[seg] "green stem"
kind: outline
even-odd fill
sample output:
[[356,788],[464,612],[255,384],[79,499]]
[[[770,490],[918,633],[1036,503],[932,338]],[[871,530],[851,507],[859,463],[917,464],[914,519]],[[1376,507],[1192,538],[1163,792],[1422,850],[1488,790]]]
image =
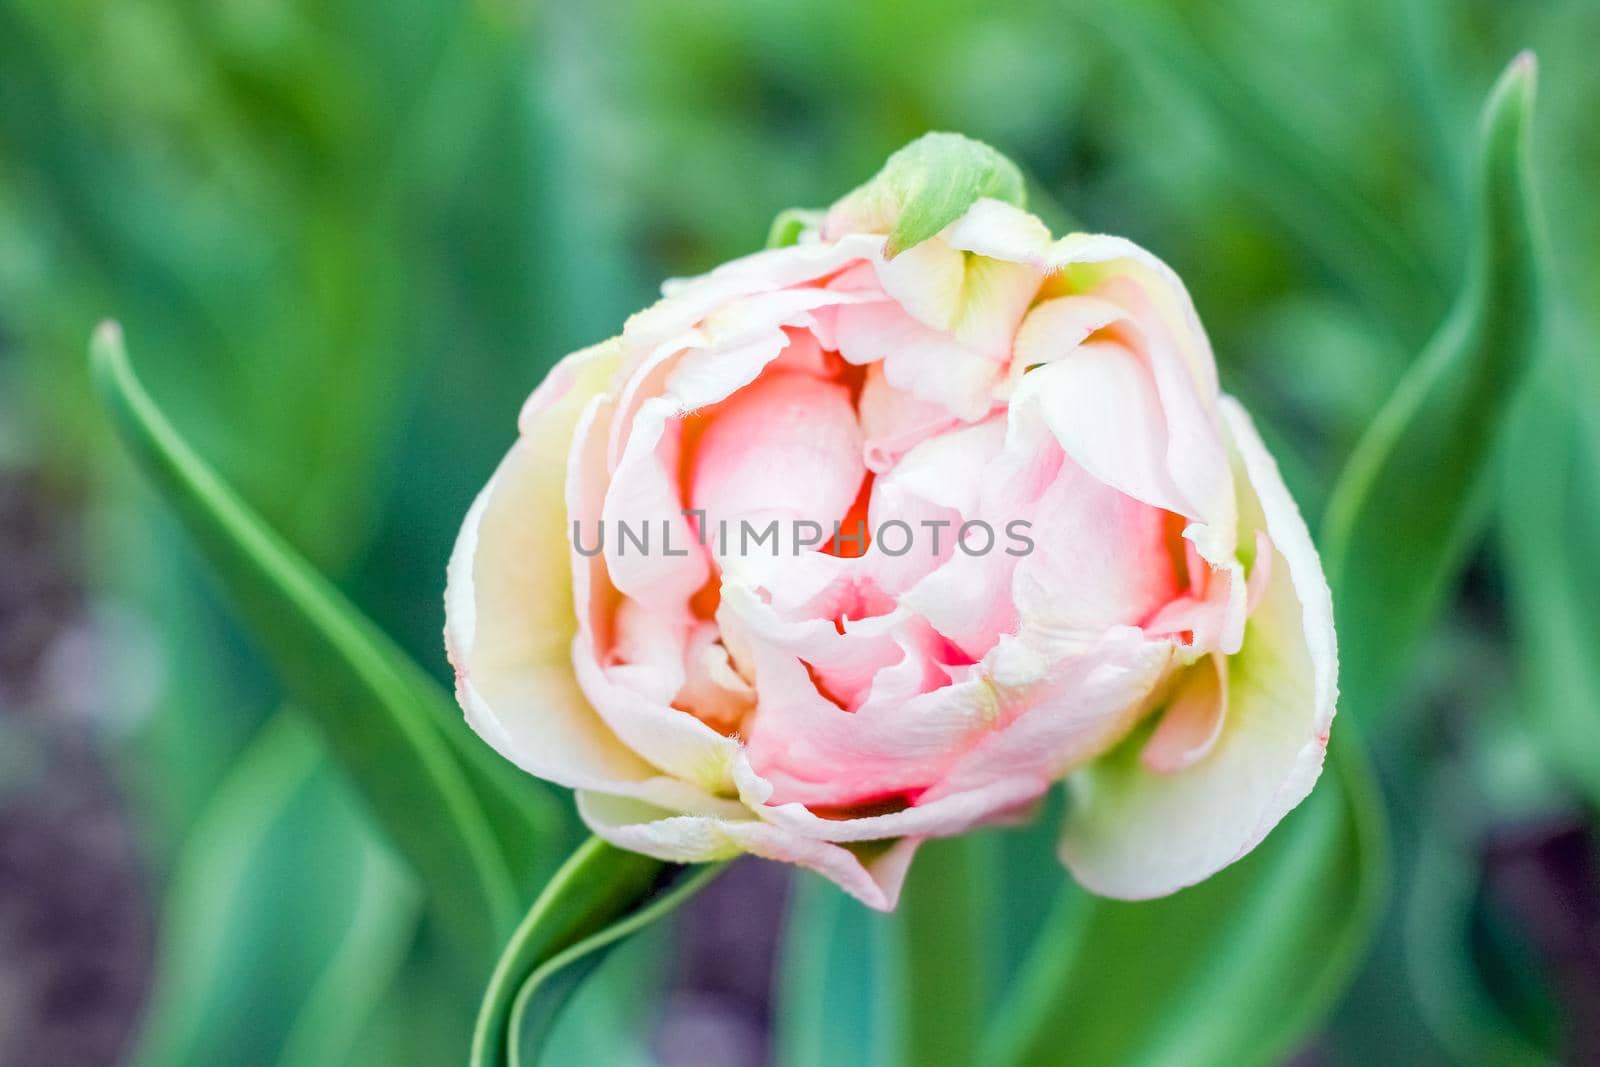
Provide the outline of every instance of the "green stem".
[[511,1067],[532,1063],[550,1033],[562,1005],[608,948],[672,910],[718,875],[725,864],[708,864],[676,879],[682,868],[618,848],[592,837],[574,852],[543,890],[506,944],[485,991],[473,1036],[469,1067]]
[[896,981],[891,985],[901,1024],[890,1031],[898,1034],[899,1062],[917,1067],[962,1067],[975,1062],[985,1013],[986,947],[984,933],[985,902],[982,887],[984,838],[970,836],[930,841],[921,847],[888,930],[893,946],[889,963]]

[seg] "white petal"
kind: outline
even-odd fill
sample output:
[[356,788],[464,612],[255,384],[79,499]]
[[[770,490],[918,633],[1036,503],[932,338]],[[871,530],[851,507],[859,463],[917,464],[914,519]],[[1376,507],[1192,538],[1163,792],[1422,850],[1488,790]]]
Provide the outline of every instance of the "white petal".
[[579,813],[593,832],[617,846],[670,862],[685,863],[717,861],[748,853],[805,867],[825,876],[866,905],[882,912],[894,909],[917,840],[906,839],[890,843],[887,847],[856,851],[837,844],[799,835],[751,817],[679,814],[633,800],[589,792],[577,794]]
[[1187,768],[1168,774],[1152,774],[1140,761],[1137,745],[1126,745],[1069,779],[1071,802],[1061,844],[1061,857],[1083,885],[1102,895],[1132,899],[1164,895],[1204,879],[1249,852],[1309,792],[1320,773],[1335,705],[1337,664],[1330,595],[1311,538],[1273,463],[1241,407],[1226,397],[1221,408],[1232,440],[1242,533],[1266,530],[1274,550],[1266,591],[1248,623],[1242,651],[1229,659],[1229,704],[1222,730],[1210,752]]
[[523,432],[469,512],[449,562],[446,596],[446,644],[457,673],[457,694],[470,724],[498,751],[530,773],[564,785],[620,788],[620,783],[643,782],[655,772],[616,738],[582,697],[572,670],[570,644],[577,629],[568,559],[571,554],[562,491],[574,429],[608,381],[620,358],[618,346],[608,345],[574,354],[557,367],[523,414]]

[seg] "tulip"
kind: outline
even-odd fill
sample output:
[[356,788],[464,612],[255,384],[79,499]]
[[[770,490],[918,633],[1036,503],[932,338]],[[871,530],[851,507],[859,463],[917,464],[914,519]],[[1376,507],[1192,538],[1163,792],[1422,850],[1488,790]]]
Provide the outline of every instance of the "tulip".
[[873,908],[891,909],[919,842],[1025,816],[1057,781],[1070,793],[1059,856],[1084,887],[1119,899],[1161,896],[1203,879],[1250,851],[1313,787],[1322,767],[1336,696],[1336,651],[1329,591],[1305,524],[1243,407],[1220,392],[1211,348],[1184,285],[1157,257],[1123,238],[1075,232],[1057,240],[1024,206],[1020,175],[991,148],[935,133],[898,152],[878,176],[824,212],[786,215],[777,246],[665,286],[662,300],[629,320],[618,337],[562,359],[524,405],[517,439],[466,517],[448,569],[446,641],[466,719],[489,744],[528,773],[575,789],[582,819],[606,841],[668,861],[697,862],[750,853],[815,869]]

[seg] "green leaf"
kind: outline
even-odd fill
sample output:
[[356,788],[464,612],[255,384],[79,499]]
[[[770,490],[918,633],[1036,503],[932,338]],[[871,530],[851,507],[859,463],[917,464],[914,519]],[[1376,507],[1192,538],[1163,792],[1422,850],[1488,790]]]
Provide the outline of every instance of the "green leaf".
[[1582,791],[1592,809],[1600,811],[1600,654],[1600,615],[1595,611],[1600,599],[1600,462],[1600,369],[1583,340],[1575,337],[1568,344],[1552,345],[1535,388],[1508,434],[1507,461],[1502,492],[1501,523],[1524,712],[1543,757],[1572,786]]
[[278,713],[252,740],[186,838],[164,910],[161,973],[138,1062],[163,1067],[215,1064],[218,1049],[227,1048],[230,1064],[308,1067],[348,1061],[362,1025],[392,980],[415,933],[420,901],[412,879],[377,840],[342,782],[328,769],[316,738],[290,713]]
[[[1220,18],[1195,22],[1184,5],[1134,0],[1120,4],[1074,3],[1063,5],[1063,13],[1117,65],[1141,73],[1150,84],[1150,99],[1179,118],[1198,113],[1202,134],[1227,161],[1220,170],[1232,187],[1242,188],[1293,232],[1299,247],[1289,254],[1310,252],[1385,317],[1415,315],[1418,302],[1431,307],[1438,298],[1436,273],[1418,256],[1415,244],[1396,228],[1392,211],[1360,192],[1349,146],[1319,143],[1297,105],[1304,75],[1278,51],[1248,47],[1222,54],[1204,23],[1245,35],[1262,33],[1257,19]],[[1192,190],[1205,182],[1181,168],[1186,203],[1202,202]]]
[[881,918],[821,877],[801,875],[795,881],[779,957],[778,1008],[774,1013],[775,1060],[779,1067],[869,1067],[886,1061],[890,1041],[886,1038],[889,996],[878,995],[886,980],[881,951]]
[[989,985],[987,907],[994,897],[985,881],[994,841],[986,835],[970,835],[929,841],[919,848],[895,913],[883,920],[886,949],[886,988],[893,991],[887,1010],[893,1015],[886,1036],[893,1056],[881,1061],[923,1067],[959,1067],[976,1062]]
[[998,199],[1020,207],[1025,204],[1025,181],[1015,164],[990,146],[954,133],[930,132],[891,155],[878,175],[846,197],[838,207],[867,232],[888,228],[885,256],[890,258],[931,238],[960,217],[980,198]]
[[533,803],[519,803],[492,753],[467,732],[451,702],[430,679],[254,514],[191,449],[147,395],[129,367],[119,328],[109,322],[97,330],[91,350],[94,379],[128,446],[179,514],[222,580],[242,616],[267,649],[331,752],[358,786],[375,818],[423,878],[430,902],[468,943],[488,954],[515,922],[519,890],[512,864],[485,808],[492,805],[508,840],[539,835],[549,823],[535,793],[521,794]]
[[514,1045],[511,1053],[514,1062],[543,1062],[555,1065],[600,1063],[608,1067],[661,1067],[661,1058],[654,1053],[654,1038],[668,1000],[676,966],[676,932],[665,924],[638,932],[617,944],[572,994],[536,1055],[529,1045]]
[[1145,1067],[1201,1063],[1264,1064],[1281,1061],[1333,1005],[1369,942],[1386,878],[1383,822],[1357,738],[1348,724],[1334,740],[1322,783],[1252,854],[1200,884],[1157,901],[1127,902],[1096,898],[1067,885],[991,1031],[979,1062],[1012,1065],[1076,1063]]
[[703,865],[675,879],[685,869],[612,846],[593,837],[577,849],[547,885],[506,944],[485,991],[473,1037],[470,1067],[521,1067],[532,1063],[564,1002],[606,948],[671,911],[718,874],[725,864]]
[[1405,952],[1414,996],[1423,1021],[1462,1063],[1485,1067],[1552,1067],[1558,1061],[1519,1030],[1486,990],[1474,952],[1473,905],[1478,886],[1477,858],[1442,819],[1436,818],[1418,845],[1412,886],[1405,910]]
[[635,909],[590,936],[551,957],[529,975],[516,995],[510,1018],[510,1067],[532,1067],[562,1008],[586,976],[600,964],[611,948],[667,915],[721,873],[725,863],[697,865]]
[[1480,527],[1490,455],[1515,390],[1536,349],[1540,298],[1528,147],[1536,68],[1532,55],[1524,53],[1512,63],[1492,92],[1484,112],[1475,248],[1454,310],[1362,438],[1335,487],[1326,516],[1322,549],[1335,601],[1341,643],[1343,705],[1364,715],[1389,696],[1442,603]]
[[786,208],[778,214],[771,225],[765,247],[769,249],[788,247],[797,243],[801,234],[805,229],[819,225],[823,213],[814,210],[797,208]]
[[[989,1006],[996,960],[998,880],[993,876],[1001,853],[1002,831],[992,830],[924,842],[912,864],[896,910],[888,915],[870,910],[822,878],[805,873],[797,878],[780,959],[779,1010],[775,1013],[777,1062],[786,1067],[840,1067],[890,1064],[939,1065],[976,1063],[983,1019]],[[1066,876],[1051,857],[1056,882]]]

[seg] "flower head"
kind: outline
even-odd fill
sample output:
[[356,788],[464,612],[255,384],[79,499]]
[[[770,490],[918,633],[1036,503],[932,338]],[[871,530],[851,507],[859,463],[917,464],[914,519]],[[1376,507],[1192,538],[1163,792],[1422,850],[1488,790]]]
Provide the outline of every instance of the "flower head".
[[563,359],[524,406],[519,438],[467,516],[450,566],[446,637],[467,719],[491,744],[530,773],[575,788],[585,822],[615,845],[685,863],[750,852],[818,870],[873,907],[891,908],[917,842],[1017,816],[1063,779],[1071,792],[1060,856],[1089,889],[1125,898],[1161,895],[1204,878],[1250,850],[1310,789],[1320,771],[1334,704],[1336,659],[1328,590],[1304,524],[1242,407],[1219,392],[1212,352],[1182,282],[1154,256],[1121,238],[1076,233],[1057,240],[1021,206],[1021,181],[1004,157],[952,135],[933,135],[898,154],[874,181],[797,227],[794,243],[735,260],[697,279],[667,283],[662,301],[630,319],[619,337]]

